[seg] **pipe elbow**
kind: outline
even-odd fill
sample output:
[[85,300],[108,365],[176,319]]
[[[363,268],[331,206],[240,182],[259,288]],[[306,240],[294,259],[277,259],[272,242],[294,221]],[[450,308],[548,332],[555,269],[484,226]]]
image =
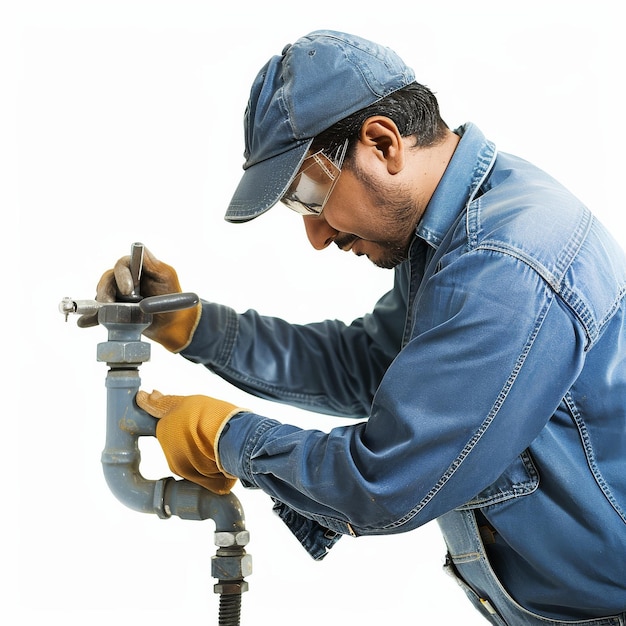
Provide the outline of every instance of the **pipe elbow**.
[[163,478],[159,480],[149,480],[143,477],[139,468],[139,454],[136,450],[110,452],[105,450],[102,455],[102,464],[106,482],[113,495],[124,505],[136,511],[155,514],[164,519],[175,515],[182,519],[201,520],[211,519],[215,522],[216,532],[238,533],[245,530],[245,518],[242,506],[239,500],[233,493],[217,495],[198,485],[187,480],[177,480],[172,477]]
[[239,500],[233,493],[222,495],[217,495],[198,485],[187,480],[177,480],[169,478],[164,491],[163,508],[169,513],[185,519],[194,519],[198,520],[211,519],[215,522],[217,532],[239,532],[245,530],[245,521],[243,509]]
[[198,485],[187,480],[177,480],[171,477],[154,480],[145,479],[140,472],[140,453],[138,443],[140,436],[156,436],[156,420],[138,407],[134,400],[140,384],[137,368],[125,369],[110,369],[107,378],[107,433],[105,449],[102,454],[102,463],[106,481],[111,491],[122,504],[136,511],[156,514],[163,519],[175,515],[183,519],[214,520],[217,531],[236,534],[245,530],[243,509],[235,494],[217,495]]
[[138,512],[155,513],[161,517],[169,517],[163,509],[159,507],[158,497],[156,497],[158,481],[149,480],[143,477],[139,470],[139,460],[134,451],[126,452],[116,451],[112,453],[105,450],[102,455],[102,463],[105,480],[110,490],[117,499],[127,507]]

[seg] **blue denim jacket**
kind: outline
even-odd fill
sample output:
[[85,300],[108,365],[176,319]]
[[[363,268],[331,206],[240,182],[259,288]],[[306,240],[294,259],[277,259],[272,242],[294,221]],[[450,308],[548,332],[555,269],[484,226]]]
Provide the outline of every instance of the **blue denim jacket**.
[[271,496],[279,513],[313,556],[320,559],[341,534],[366,535],[406,532],[457,508],[479,509],[497,533],[488,555],[502,584],[520,604],[543,614],[602,615],[626,610],[626,260],[622,251],[588,209],[550,176],[520,158],[498,152],[474,125],[469,124],[457,130],[462,139],[417,228],[409,259],[395,270],[394,288],[380,299],[373,311],[347,326],[337,320],[297,326],[250,311],[239,315],[226,306],[204,302],[201,323],[184,355],[253,394],[315,411],[362,419],[326,432],[300,429],[250,412],[231,419],[218,444],[223,467],[250,487],[259,487]]

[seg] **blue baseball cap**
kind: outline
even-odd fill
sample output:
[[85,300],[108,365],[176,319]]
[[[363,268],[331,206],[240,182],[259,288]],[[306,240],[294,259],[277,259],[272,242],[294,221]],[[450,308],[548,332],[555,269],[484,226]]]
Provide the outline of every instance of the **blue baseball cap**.
[[353,35],[329,30],[317,30],[286,46],[281,55],[272,57],[258,73],[252,86],[244,118],[245,144],[243,175],[226,212],[225,219],[231,222],[246,222],[267,211],[281,199],[299,168],[314,138],[337,122],[415,81],[414,73],[391,49]]

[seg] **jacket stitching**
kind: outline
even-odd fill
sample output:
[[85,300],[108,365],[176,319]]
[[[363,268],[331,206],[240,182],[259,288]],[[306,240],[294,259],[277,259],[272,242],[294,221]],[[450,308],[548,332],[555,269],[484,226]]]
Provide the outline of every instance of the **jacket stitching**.
[[468,442],[458,456],[439,480],[414,509],[394,522],[382,528],[395,528],[403,525],[417,515],[438,493],[452,477],[483,436],[495,418],[506,399],[523,366],[546,317],[553,300],[549,298],[538,316],[533,330],[511,373],[499,394],[489,414],[475,434]]
[[569,391],[564,399],[573,420],[578,430],[589,467],[593,475],[596,482],[612,507],[626,524],[626,512],[619,505],[612,493],[598,466],[595,456],[589,433],[580,413]]

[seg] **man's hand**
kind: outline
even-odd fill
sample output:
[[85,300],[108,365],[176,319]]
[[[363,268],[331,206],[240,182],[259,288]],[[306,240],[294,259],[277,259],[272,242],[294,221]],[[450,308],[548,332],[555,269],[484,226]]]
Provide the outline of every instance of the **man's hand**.
[[[178,352],[185,348],[190,342],[201,315],[201,303],[191,308],[167,313],[154,314],[152,324],[143,332],[147,337],[159,343],[172,352]],[[144,248],[143,264],[140,280],[140,294],[145,297],[177,293],[182,291],[176,272],[172,267],[160,261]],[[134,287],[130,269],[130,255],[119,258],[113,269],[107,270],[102,276],[97,286],[96,301],[105,303],[116,302],[120,296],[127,296],[131,294]],[[81,328],[97,325],[97,315],[79,317],[78,324]]]
[[139,391],[136,396],[138,406],[154,417],[159,418],[156,430],[156,434],[171,470],[178,475],[200,485],[217,494],[228,494],[236,482],[236,478],[224,472],[220,465],[217,450],[219,436],[224,426],[231,417],[244,410],[226,402],[201,395],[187,396],[166,396],[157,391],[150,393]]

